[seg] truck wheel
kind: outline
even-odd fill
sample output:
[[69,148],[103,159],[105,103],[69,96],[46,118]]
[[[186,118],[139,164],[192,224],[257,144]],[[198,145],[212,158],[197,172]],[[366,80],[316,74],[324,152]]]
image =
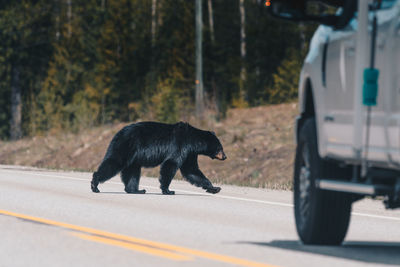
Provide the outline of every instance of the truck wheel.
[[304,124],[300,131],[296,153],[294,175],[294,207],[297,233],[304,244],[340,245],[345,237],[349,224],[351,212],[352,199],[350,194],[331,191],[319,190],[315,185],[315,180],[323,175],[323,172],[329,171],[333,171],[334,167],[332,163],[322,160],[319,155],[315,119],[310,117]]

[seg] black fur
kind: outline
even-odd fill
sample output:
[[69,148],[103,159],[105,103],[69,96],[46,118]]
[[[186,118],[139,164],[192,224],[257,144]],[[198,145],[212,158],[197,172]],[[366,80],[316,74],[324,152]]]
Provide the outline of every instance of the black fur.
[[93,173],[93,178],[91,182],[92,191],[98,193],[98,184],[108,180],[120,172],[127,193],[145,193],[145,190],[139,190],[138,188],[140,177],[141,167],[154,167],[161,165],[159,182],[163,194],[174,194],[174,191],[169,191],[169,185],[179,168],[183,176],[192,184],[196,186],[201,187],[210,193],[218,193],[221,188],[213,186],[200,170],[198,166],[197,159],[198,155],[204,155],[222,160],[226,159],[221,143],[213,132],[205,131],[195,128],[187,123],[168,124],[153,122],[140,122],[125,127],[118,132],[111,141],[104,158],[97,171]]

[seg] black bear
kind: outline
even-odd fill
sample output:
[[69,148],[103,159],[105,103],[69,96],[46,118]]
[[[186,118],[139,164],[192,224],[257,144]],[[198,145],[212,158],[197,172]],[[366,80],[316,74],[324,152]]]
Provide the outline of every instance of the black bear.
[[113,138],[108,148],[104,158],[97,171],[93,173],[93,178],[91,182],[91,190],[96,193],[100,192],[98,188],[98,184],[107,181],[121,171],[121,178],[125,186],[125,191],[129,193],[144,194],[146,190],[138,190],[138,187],[141,174],[141,167],[154,167],[161,165],[159,182],[163,194],[174,194],[174,191],[169,191],[169,185],[179,168],[184,178],[194,185],[200,187],[213,194],[217,193],[222,189],[219,187],[214,187],[199,169],[197,161],[198,155],[206,155],[213,159],[225,160],[226,156],[223,150],[221,143],[213,132],[200,130],[186,123],[181,122],[174,124],[167,124],[155,122],[141,122],[129,125],[120,130]]

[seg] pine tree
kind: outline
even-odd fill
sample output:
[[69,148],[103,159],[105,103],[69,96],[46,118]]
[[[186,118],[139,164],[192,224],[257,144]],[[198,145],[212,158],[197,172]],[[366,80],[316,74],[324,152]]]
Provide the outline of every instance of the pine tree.
[[270,103],[279,103],[291,101],[297,98],[297,93],[299,78],[300,73],[302,64],[301,61],[301,56],[299,52],[292,49],[288,51],[288,56],[283,60],[281,64],[278,68],[277,73],[273,74],[274,86],[268,90]]

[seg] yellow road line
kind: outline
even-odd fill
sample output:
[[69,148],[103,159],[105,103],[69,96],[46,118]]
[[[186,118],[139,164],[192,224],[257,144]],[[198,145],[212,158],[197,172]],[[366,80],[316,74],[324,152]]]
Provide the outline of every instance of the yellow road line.
[[123,235],[81,226],[60,222],[32,216],[26,215],[4,210],[0,210],[0,214],[2,214],[41,223],[60,227],[72,230],[91,234],[110,239],[114,239],[114,241],[132,242],[137,245],[148,246],[155,248],[169,250],[175,252],[186,254],[216,261],[234,264],[243,266],[248,267],[277,267],[272,265],[256,262],[238,258],[197,250],[154,241],[147,240]]
[[139,245],[127,242],[107,238],[94,235],[90,235],[78,233],[73,233],[73,235],[79,237],[79,238],[96,242],[103,243],[120,247],[141,252],[148,254],[178,261],[182,261],[193,260],[193,258],[188,256],[174,253],[167,251]]

